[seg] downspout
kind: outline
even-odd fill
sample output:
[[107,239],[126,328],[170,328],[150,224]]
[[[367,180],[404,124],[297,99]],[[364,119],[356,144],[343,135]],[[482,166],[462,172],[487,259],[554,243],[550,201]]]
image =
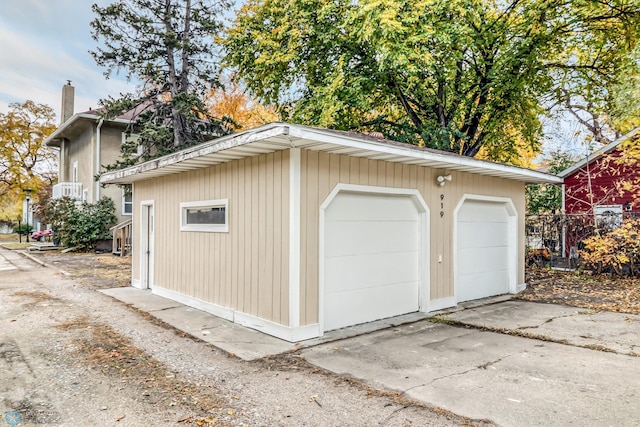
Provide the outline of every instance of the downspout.
[[[101,159],[100,155],[101,147],[101,128],[104,122],[104,118],[100,118],[99,122],[96,129],[96,161],[95,168],[96,174],[100,174],[100,168],[101,164],[100,159]],[[100,185],[99,181],[96,181],[95,186],[95,198],[94,202],[97,202],[100,198]]]

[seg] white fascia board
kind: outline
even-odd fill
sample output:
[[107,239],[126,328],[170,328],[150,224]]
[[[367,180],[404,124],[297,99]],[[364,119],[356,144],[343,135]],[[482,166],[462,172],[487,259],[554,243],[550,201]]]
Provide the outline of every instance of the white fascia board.
[[[62,124],[50,135],[45,139],[44,143],[47,147],[56,140],[60,138],[61,134],[71,126],[71,125],[80,120],[83,119],[95,120],[96,122],[100,119],[99,115],[84,113],[76,113],[72,117]],[[118,118],[114,119],[106,120],[104,121],[109,122],[127,124],[132,122],[129,120]]]
[[317,141],[384,153],[420,159],[441,164],[443,168],[457,169],[462,167],[477,173],[492,171],[508,174],[511,178],[533,183],[545,183],[562,184],[562,179],[554,175],[526,169],[475,159],[469,157],[435,153],[430,151],[416,150],[410,148],[393,145],[382,142],[365,141],[358,138],[330,133],[319,129],[290,125],[290,135],[295,138]]
[[276,122],[236,134],[229,135],[171,154],[128,168],[103,174],[100,183],[128,183],[145,178],[134,176],[163,168],[193,159],[240,146],[266,140],[270,138],[282,135],[291,135],[291,148],[305,148],[306,142],[316,141],[336,146],[350,147],[369,152],[374,152],[431,162],[442,168],[495,176],[499,175],[510,179],[533,183],[544,183],[561,184],[563,180],[556,176],[532,170],[479,160],[467,157],[420,150],[379,142],[365,140],[355,136],[341,135],[315,128]]
[[227,150],[236,147],[267,139],[276,136],[288,134],[288,126],[281,123],[274,123],[236,134],[229,135],[192,147],[137,165],[127,168],[103,174],[100,179],[100,183],[127,183],[135,181],[134,176],[139,174],[156,170],[189,160]]

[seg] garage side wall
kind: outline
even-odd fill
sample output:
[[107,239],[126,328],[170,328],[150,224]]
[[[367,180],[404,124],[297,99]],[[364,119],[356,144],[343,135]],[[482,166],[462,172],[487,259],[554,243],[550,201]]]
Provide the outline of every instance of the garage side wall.
[[[140,206],[142,201],[153,201],[155,218],[154,243],[154,286],[243,313],[284,325],[289,325],[289,152],[283,151],[248,158],[197,170],[134,183],[134,224],[133,277],[140,281]],[[180,202],[228,199],[228,232],[196,232],[180,230]]]
[[[319,317],[319,290],[318,275],[319,245],[319,207],[338,183],[409,189],[418,189],[430,209],[430,300],[437,305],[437,300],[446,301],[454,296],[453,263],[453,211],[465,194],[510,198],[516,207],[518,218],[518,283],[524,283],[524,231],[524,183],[515,181],[473,174],[367,159],[307,150],[301,150],[301,269],[300,273],[301,281],[300,297],[301,325],[317,324]],[[452,180],[443,186],[436,185],[436,176],[452,174]]]

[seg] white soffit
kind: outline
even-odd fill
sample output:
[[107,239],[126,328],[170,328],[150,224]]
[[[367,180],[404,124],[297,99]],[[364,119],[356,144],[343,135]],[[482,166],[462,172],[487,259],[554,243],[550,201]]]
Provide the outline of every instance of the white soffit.
[[356,134],[282,123],[273,123],[261,127],[224,137],[128,168],[103,174],[99,182],[116,184],[128,183],[201,168],[223,163],[247,157],[293,148],[298,148],[406,164],[410,164],[497,177],[531,183],[561,183],[562,179],[556,176],[527,169],[510,166],[413,146]]

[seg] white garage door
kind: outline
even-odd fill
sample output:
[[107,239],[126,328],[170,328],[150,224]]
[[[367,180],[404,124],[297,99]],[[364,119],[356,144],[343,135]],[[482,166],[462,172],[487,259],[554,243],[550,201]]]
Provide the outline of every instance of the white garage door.
[[456,297],[458,302],[472,300],[509,292],[510,269],[514,255],[515,246],[510,235],[510,215],[506,203],[474,200],[466,200],[458,211],[456,244],[457,252]]
[[340,192],[325,210],[324,289],[324,331],[330,330],[416,311],[419,309],[418,291],[420,283],[421,241],[421,226],[420,213],[412,198],[406,196]]

